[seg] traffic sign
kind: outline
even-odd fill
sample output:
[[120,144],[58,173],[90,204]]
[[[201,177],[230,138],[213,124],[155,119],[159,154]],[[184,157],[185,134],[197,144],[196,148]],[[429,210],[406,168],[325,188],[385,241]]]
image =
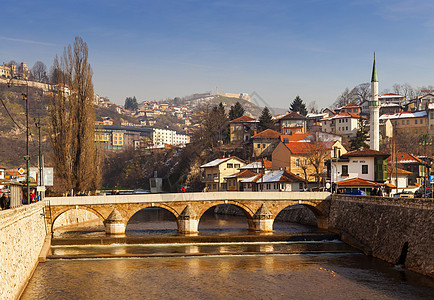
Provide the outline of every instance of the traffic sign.
[[25,171],[24,170],[23,168],[19,168],[18,171],[19,174],[22,175],[23,175]]
[[433,184],[434,184],[434,175],[430,175],[430,183]]
[[46,191],[46,187],[44,186],[37,186],[37,191],[39,191],[37,192]]

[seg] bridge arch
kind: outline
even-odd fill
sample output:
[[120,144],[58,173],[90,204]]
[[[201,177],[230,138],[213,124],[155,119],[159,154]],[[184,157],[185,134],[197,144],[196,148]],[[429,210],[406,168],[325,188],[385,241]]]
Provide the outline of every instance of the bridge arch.
[[130,208],[127,212],[124,219],[125,223],[126,225],[136,213],[144,209],[149,208],[161,208],[169,212],[177,219],[180,213],[173,207],[164,203],[140,203],[142,204],[137,204],[133,207]]
[[327,229],[327,223],[328,213],[324,211],[323,211],[320,206],[319,208],[317,203],[306,201],[301,202],[299,201],[295,201],[291,203],[288,203],[279,208],[275,215],[274,222],[278,216],[280,214],[286,209],[290,207],[292,207],[296,205],[307,208],[314,216],[316,220],[316,225],[318,228]]
[[200,227],[201,221],[206,212],[207,212],[219,206],[232,206],[236,208],[235,210],[237,210],[241,211],[247,222],[248,228],[250,230],[254,228],[253,219],[254,212],[251,209],[251,208],[244,204],[236,201],[223,201],[220,203],[214,203],[204,206],[203,205],[198,214],[198,227]]
[[96,210],[90,207],[86,206],[82,206],[76,207],[77,206],[73,206],[69,207],[63,208],[61,210],[57,211],[53,214],[52,213],[51,230],[52,234],[54,231],[55,226],[56,222],[59,218],[69,211],[72,211],[77,209],[80,210],[85,210],[90,212],[97,217],[102,222],[106,221],[105,220],[104,216],[99,212]]

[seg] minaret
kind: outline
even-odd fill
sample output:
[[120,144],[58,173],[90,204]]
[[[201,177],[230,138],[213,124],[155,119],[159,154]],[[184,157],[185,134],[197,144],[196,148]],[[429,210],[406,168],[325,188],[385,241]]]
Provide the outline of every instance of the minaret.
[[379,114],[380,104],[378,100],[378,79],[375,60],[375,52],[374,54],[374,58],[372,74],[371,83],[371,101],[369,101],[370,117],[370,149],[379,151]]

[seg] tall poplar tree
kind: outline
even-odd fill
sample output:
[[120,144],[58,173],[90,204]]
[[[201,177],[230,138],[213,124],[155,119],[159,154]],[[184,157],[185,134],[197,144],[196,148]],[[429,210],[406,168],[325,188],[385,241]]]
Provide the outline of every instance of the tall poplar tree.
[[99,186],[100,176],[99,159],[94,141],[95,107],[93,103],[93,94],[92,71],[88,59],[88,46],[80,37],[76,37],[73,46],[65,47],[63,55],[60,59],[56,56],[54,63],[55,81],[55,90],[49,104],[49,109],[51,120],[50,136],[54,154],[55,188],[56,192],[67,192],[73,189],[77,191],[95,190]]

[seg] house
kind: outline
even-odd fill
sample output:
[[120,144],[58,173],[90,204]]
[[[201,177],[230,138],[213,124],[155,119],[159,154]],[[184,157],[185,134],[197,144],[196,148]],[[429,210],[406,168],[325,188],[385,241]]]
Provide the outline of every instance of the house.
[[342,107],[336,109],[336,111],[338,114],[343,113],[350,113],[358,115],[361,114],[362,110],[361,106],[357,105],[353,103],[350,103]]
[[426,163],[421,159],[412,154],[408,153],[398,153],[389,157],[388,160],[389,164],[394,165],[398,164],[396,165],[401,168],[412,173],[408,177],[408,185],[412,185],[416,184],[421,185],[424,177],[425,177],[425,169]]
[[328,133],[337,134],[346,137],[355,137],[358,129],[360,120],[366,120],[366,117],[356,114],[347,112],[343,112],[338,114],[325,118],[321,120],[322,124],[322,131]]
[[281,134],[291,134],[306,133],[307,131],[307,118],[304,116],[296,112],[291,112],[278,119],[277,123],[278,122]]
[[432,136],[434,136],[434,102],[432,103],[428,103],[426,111],[427,111],[428,133]]
[[404,170],[400,168],[396,168],[393,164],[389,164],[387,169],[388,175],[388,180],[389,184],[386,185],[386,193],[391,196],[392,196],[397,193],[399,193],[403,191],[407,188],[409,187],[409,183],[408,179],[413,173],[409,171]]
[[392,114],[384,114],[380,116],[380,122],[383,120],[390,120],[392,124],[394,132],[398,134],[402,134],[408,136],[419,136],[423,134],[427,133],[428,126],[428,122],[427,111],[417,111],[415,112],[403,112]]
[[329,116],[327,113],[309,113],[306,115],[307,121],[307,130],[310,132],[316,132],[321,131],[321,127],[322,125],[321,120]]
[[240,167],[240,172],[237,173],[229,176],[227,176],[223,179],[225,179],[227,184],[226,186],[228,191],[243,191],[243,186],[241,183],[242,180],[246,178],[250,178],[257,175],[257,174],[249,170],[241,170],[241,168]]
[[269,192],[286,191],[304,191],[304,181],[301,177],[297,176],[293,173],[282,170],[277,170],[275,171],[271,171],[262,176],[258,175],[248,178],[241,180],[241,182],[244,191],[248,191],[248,190]]
[[378,99],[381,105],[386,104],[396,104],[400,106],[404,103],[406,97],[398,94],[391,93],[387,93],[379,96]]
[[[315,182],[315,178],[313,175],[316,171],[315,167],[310,163],[309,158],[316,159],[314,152],[316,151],[316,147],[320,147],[326,149],[331,154],[326,155],[325,159],[335,158],[348,152],[346,150],[339,141],[325,142],[315,142],[301,141],[299,142],[287,142],[289,143],[280,142],[272,154],[272,166],[273,170],[287,170],[303,178],[308,182]],[[319,167],[321,172],[324,168],[326,166],[324,161]]]
[[250,170],[251,172],[258,173],[264,173],[268,171],[272,170],[272,162],[270,161],[266,158],[259,160],[246,165],[239,168],[241,169],[238,170]]
[[230,141],[233,142],[245,142],[249,141],[254,134],[257,127],[258,120],[257,122],[257,120],[247,116],[242,116],[240,117],[235,119],[229,122],[230,128]]
[[202,182],[204,182],[208,191],[223,191],[227,190],[227,182],[225,177],[232,175],[241,167],[245,165],[245,162],[237,157],[233,156],[229,157],[225,157],[216,159],[199,167],[203,170]]
[[280,133],[276,131],[269,129],[267,129],[255,135],[251,138],[253,142],[253,157],[265,157],[270,156],[277,145],[280,141]]
[[338,183],[345,180],[358,178],[379,183],[384,183],[387,179],[387,158],[391,155],[384,152],[368,149],[363,150],[357,150],[348,152],[340,156],[339,158],[331,160],[331,182]]

